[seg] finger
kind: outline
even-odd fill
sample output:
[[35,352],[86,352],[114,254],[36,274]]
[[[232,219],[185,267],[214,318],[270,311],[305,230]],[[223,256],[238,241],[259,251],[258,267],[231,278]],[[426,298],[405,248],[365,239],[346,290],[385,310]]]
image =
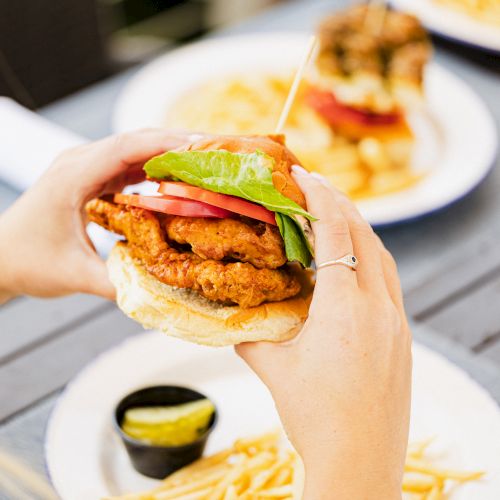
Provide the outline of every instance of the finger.
[[83,280],[79,292],[95,295],[111,300],[115,300],[116,295],[116,291],[110,280],[105,262],[99,258],[95,253],[87,258],[84,273],[82,276]]
[[122,191],[124,187],[142,182],[146,180],[145,173],[143,169],[143,164],[137,164],[132,166],[126,171],[120,174],[105,185],[100,193],[92,193],[93,196],[100,196],[104,194],[110,194]]
[[166,151],[181,147],[191,142],[189,134],[177,132],[173,133],[167,130],[159,129],[151,129],[112,136],[92,144],[80,147],[78,157],[75,158],[84,170],[85,174],[83,178],[90,184],[104,183],[126,171],[132,166],[144,163],[151,158]]
[[386,290],[386,286],[380,253],[380,248],[375,233],[368,223],[361,215],[356,207],[345,194],[336,189],[328,180],[319,174],[314,173],[311,175],[324,183],[332,192],[340,209],[348,223],[350,235],[353,243],[354,254],[358,260],[358,266],[356,270],[358,283],[361,288],[375,292],[382,290]]
[[77,270],[76,278],[74,282],[78,288],[76,292],[86,293],[103,297],[111,300],[115,300],[116,292],[114,286],[110,281],[106,263],[97,255],[95,247],[86,230],[83,220],[82,221],[81,231],[78,237],[80,241],[78,252],[73,261],[75,263],[73,267]]
[[401,314],[406,315],[404,308],[404,302],[403,295],[396,263],[391,253],[386,248],[381,239],[376,234],[376,238],[379,249],[386,285],[391,299]]
[[[348,224],[340,208],[331,191],[317,179],[306,173],[303,169],[299,169],[293,166],[293,176],[306,198],[308,211],[319,220],[311,223],[315,237],[315,258],[317,265],[339,258],[347,254],[353,254],[353,247]],[[342,287],[356,285],[356,274],[350,269],[340,264],[319,269],[317,275],[316,289],[318,293],[329,293]]]

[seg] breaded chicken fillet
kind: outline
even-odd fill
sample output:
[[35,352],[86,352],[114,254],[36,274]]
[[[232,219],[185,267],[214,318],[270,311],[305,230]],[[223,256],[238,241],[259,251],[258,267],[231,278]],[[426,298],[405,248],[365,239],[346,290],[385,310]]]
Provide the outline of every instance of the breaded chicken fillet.
[[165,216],[163,224],[168,240],[181,244],[189,244],[194,253],[204,259],[222,260],[228,258],[250,263],[257,268],[275,269],[284,265],[287,261],[283,241],[277,227],[261,222],[250,219],[243,221],[239,219],[219,219],[195,218],[175,216]]
[[[94,199],[87,204],[86,209],[89,219],[107,229],[125,237],[133,256],[141,261],[149,273],[167,285],[194,290],[211,300],[228,304],[237,304],[244,308],[254,307],[266,302],[280,301],[295,296],[300,290],[300,284],[289,270],[275,268],[284,263],[283,248],[276,240],[273,228],[265,228],[261,235],[249,225],[235,220],[227,219],[219,221],[182,218],[182,223],[175,217],[167,217],[140,208],[118,205],[103,199]],[[180,252],[168,244],[168,237],[179,243],[190,243],[197,254],[190,252]],[[225,245],[215,250],[203,237],[204,227]],[[209,258],[234,257],[240,252],[239,260],[253,261],[260,269],[248,262],[226,262]],[[257,247],[269,254],[261,259],[253,258],[258,254],[251,249]]]

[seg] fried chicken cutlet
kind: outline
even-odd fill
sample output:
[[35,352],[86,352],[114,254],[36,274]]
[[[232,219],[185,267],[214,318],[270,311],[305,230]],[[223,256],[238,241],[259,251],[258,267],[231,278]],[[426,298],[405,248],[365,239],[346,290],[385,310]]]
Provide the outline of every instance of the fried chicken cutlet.
[[170,241],[174,241],[180,244],[190,244],[192,252],[204,259],[222,260],[229,257],[244,262],[248,262],[258,269],[275,269],[284,265],[287,261],[282,238],[277,227],[266,223],[248,219],[244,222],[235,219],[197,218],[174,216],[165,216],[163,226]]
[[[104,199],[94,199],[87,203],[86,210],[90,220],[109,230],[125,237],[133,256],[144,264],[148,272],[167,285],[194,290],[211,300],[227,304],[237,304],[244,308],[254,307],[266,302],[280,301],[297,295],[300,290],[300,283],[287,268],[277,269],[286,262],[282,242],[277,238],[276,229],[266,224],[263,229],[261,223],[249,224],[236,219],[215,220],[166,216],[139,208],[116,204]],[[193,251],[180,251],[170,246],[169,240],[192,246]],[[246,262],[225,262],[221,258],[236,258]],[[205,239],[204,230],[212,235]]]

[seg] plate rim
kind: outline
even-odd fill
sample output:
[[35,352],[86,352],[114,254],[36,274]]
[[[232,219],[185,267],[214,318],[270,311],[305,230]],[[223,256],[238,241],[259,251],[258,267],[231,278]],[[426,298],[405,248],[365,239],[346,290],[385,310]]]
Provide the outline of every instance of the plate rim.
[[[44,455],[44,462],[48,478],[52,486],[58,495],[62,495],[57,488],[55,481],[55,474],[52,468],[53,466],[52,437],[57,431],[55,423],[60,416],[65,404],[73,388],[77,386],[80,381],[84,380],[88,373],[95,369],[95,366],[105,358],[115,355],[121,351],[126,350],[128,344],[141,343],[147,342],[166,335],[162,333],[154,330],[152,331],[146,331],[125,339],[117,344],[102,352],[80,370],[70,381],[58,397],[49,415],[46,427],[45,437],[43,445]],[[474,394],[482,399],[489,406],[494,410],[499,420],[500,426],[500,406],[493,398],[489,391],[471,376],[468,372],[439,352],[416,340],[413,340],[413,348],[424,353],[425,356],[432,359],[442,365],[460,380],[467,380],[467,383],[474,388]]]
[[[379,229],[405,224],[419,220],[445,210],[464,199],[479,187],[493,169],[498,158],[500,148],[498,133],[498,127],[491,110],[483,99],[468,82],[452,71],[435,61],[430,61],[429,70],[453,82],[456,88],[461,87],[460,92],[467,93],[467,102],[476,109],[482,118],[481,122],[484,129],[483,135],[487,136],[485,147],[487,154],[470,183],[457,191],[448,195],[442,196],[440,200],[434,201],[423,207],[414,207],[405,214],[394,216],[388,213],[384,214],[375,214],[367,217],[373,227]],[[166,52],[150,62],[133,75],[121,90],[115,102],[112,117],[112,127],[115,132],[124,132],[131,129],[129,121],[131,97],[149,80],[157,69],[168,63],[169,58],[184,54],[204,50],[210,51],[230,43],[271,42],[278,39],[282,41],[292,40],[296,43],[306,41],[308,37],[305,32],[283,31],[274,31],[270,32],[230,35],[205,39],[184,45],[171,51]],[[390,202],[391,197],[405,191],[390,193],[379,198]],[[371,203],[378,198],[360,200],[359,206],[363,212],[363,203]],[[439,123],[450,123],[443,120]]]
[[[429,22],[427,18],[421,17],[418,12],[413,12],[430,32],[447,40],[476,49],[495,54],[500,54],[500,27],[498,36],[496,40],[491,42],[483,42],[460,36],[457,30],[441,29],[442,24],[437,24],[433,22]],[[419,0],[389,0],[390,5],[397,10],[404,11],[409,11],[408,5],[416,5]],[[454,15],[462,17],[464,22],[479,29],[480,27],[489,25],[462,13],[452,11]],[[432,6],[432,2],[426,0],[427,9],[436,9],[436,14],[439,14],[440,10],[446,7]]]

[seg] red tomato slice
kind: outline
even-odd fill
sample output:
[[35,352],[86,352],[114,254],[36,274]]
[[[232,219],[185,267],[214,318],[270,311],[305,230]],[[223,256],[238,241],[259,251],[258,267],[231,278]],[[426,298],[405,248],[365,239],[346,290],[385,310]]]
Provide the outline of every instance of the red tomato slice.
[[124,204],[166,214],[190,217],[203,217],[226,218],[234,217],[235,214],[227,210],[200,202],[191,200],[184,200],[176,197],[168,196],[148,196],[118,193],[114,195],[114,203]]
[[161,182],[159,188],[159,192],[165,195],[174,196],[195,200],[217,207],[251,218],[271,224],[276,226],[275,216],[273,212],[261,206],[243,199],[233,196],[217,193],[181,182]]
[[309,105],[321,114],[333,125],[341,125],[347,122],[365,125],[387,125],[394,124],[400,121],[401,117],[400,113],[377,114],[366,110],[358,109],[344,105],[337,100],[333,93],[326,91],[315,89],[309,91],[306,99]]

